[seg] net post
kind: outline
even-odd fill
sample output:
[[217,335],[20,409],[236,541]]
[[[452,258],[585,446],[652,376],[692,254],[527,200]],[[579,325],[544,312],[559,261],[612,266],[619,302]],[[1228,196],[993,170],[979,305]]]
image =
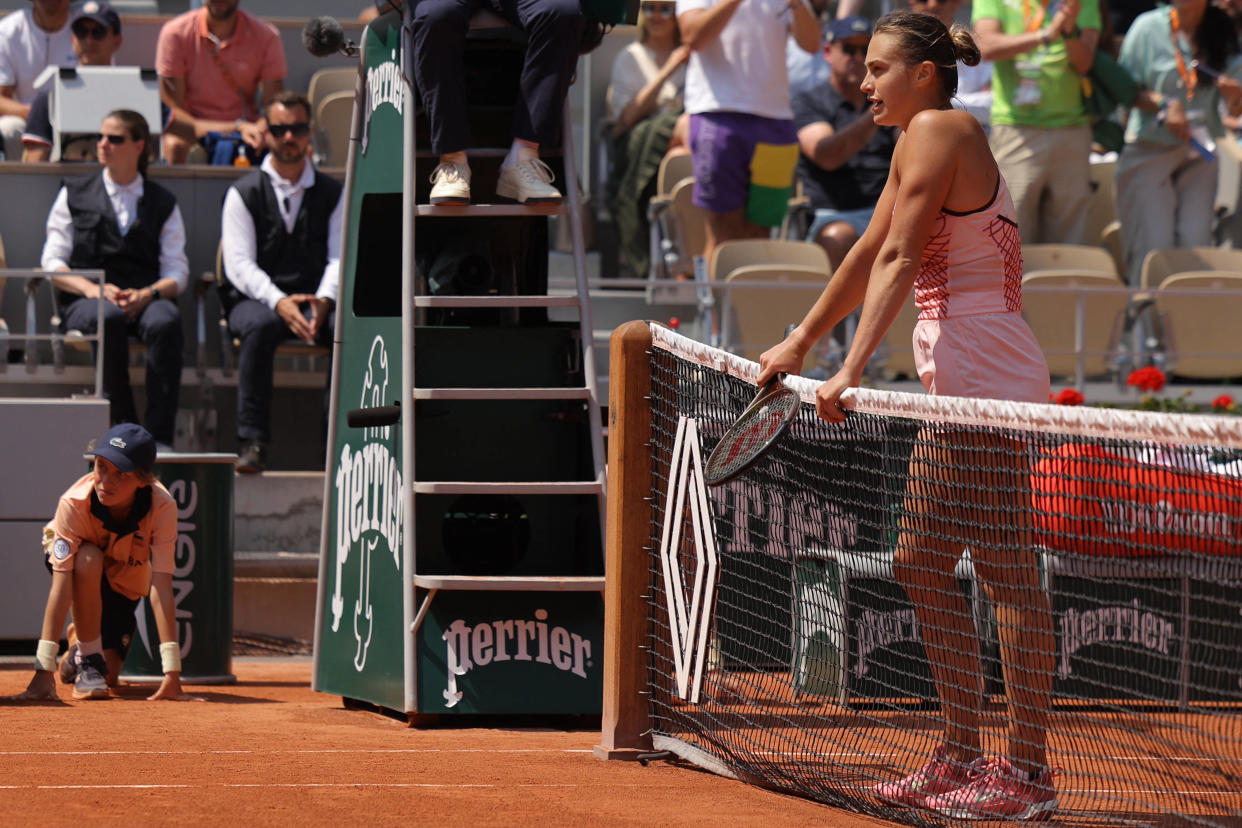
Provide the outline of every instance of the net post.
[[643,595],[648,585],[648,560],[649,528],[642,503],[650,495],[652,464],[650,451],[651,333],[648,321],[630,321],[615,329],[610,340],[610,380],[606,540],[606,561],[604,683],[600,741],[593,753],[600,759],[633,759],[652,749],[649,713],[643,691],[646,667],[645,650],[640,649],[645,631],[646,610]]

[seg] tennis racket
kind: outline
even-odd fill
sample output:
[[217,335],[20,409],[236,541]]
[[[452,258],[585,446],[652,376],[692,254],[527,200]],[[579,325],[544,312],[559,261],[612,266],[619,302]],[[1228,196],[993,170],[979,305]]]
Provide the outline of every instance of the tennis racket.
[[708,458],[704,472],[704,482],[710,486],[720,485],[739,476],[767,453],[797,416],[801,406],[801,399],[797,393],[785,386],[780,375],[769,382],[725,433]]

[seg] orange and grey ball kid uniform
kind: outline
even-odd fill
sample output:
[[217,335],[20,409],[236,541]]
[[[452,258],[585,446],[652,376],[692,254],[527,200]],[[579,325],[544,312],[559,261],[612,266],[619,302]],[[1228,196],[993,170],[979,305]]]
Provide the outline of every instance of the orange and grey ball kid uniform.
[[103,599],[103,648],[125,652],[134,627],[133,609],[139,600],[149,594],[153,572],[173,574],[177,531],[177,507],[172,497],[160,482],[137,489],[129,514],[123,522],[116,522],[108,508],[99,502],[94,490],[95,476],[87,474],[74,483],[61,497],[54,518],[43,529],[43,546],[49,570],[69,573],[74,570],[77,552],[83,543],[96,545],[105,553],[104,575],[100,582]]

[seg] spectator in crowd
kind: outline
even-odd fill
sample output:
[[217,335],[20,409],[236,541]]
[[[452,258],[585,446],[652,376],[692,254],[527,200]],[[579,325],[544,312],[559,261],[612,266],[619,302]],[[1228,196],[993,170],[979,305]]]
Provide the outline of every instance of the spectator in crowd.
[[825,83],[796,95],[792,103],[800,151],[797,174],[816,214],[806,238],[823,246],[835,268],[868,226],[887,178],[898,134],[897,128],[876,126],[869,103],[860,85],[867,72],[865,60],[872,33],[871,24],[862,17],[850,17],[833,21],[827,28],[824,53],[832,74]]
[[609,117],[613,124],[612,144],[614,156],[612,213],[618,226],[621,248],[634,276],[645,279],[649,266],[647,203],[655,193],[658,166],[667,153],[684,150],[688,118],[683,117],[683,96],[685,81],[685,64],[690,54],[689,47],[681,43],[676,21],[674,0],[653,0],[641,3],[638,21],[639,38],[619,54],[614,62],[607,97]]
[[[958,62],[958,91],[952,102],[955,107],[974,115],[986,131],[990,126],[992,95],[991,91],[993,68],[991,61],[981,60],[977,65],[971,66]],[[910,0],[910,11],[929,14],[936,17],[949,28],[955,23],[963,0]]]
[[539,159],[540,146],[560,146],[564,100],[574,73],[586,21],[576,0],[498,0],[490,5],[486,0],[419,0],[413,10],[413,73],[426,110],[431,132],[431,148],[439,157],[439,163],[432,173],[431,204],[469,204],[471,171],[465,154],[472,140],[467,119],[467,100],[461,56],[472,13],[483,8],[494,8],[526,34],[525,59],[519,82],[519,100],[514,108],[512,144],[501,166],[496,195],[523,203],[558,203],[563,197],[553,184],[553,172]]
[[[73,47],[79,66],[110,66],[122,42],[120,17],[107,3],[89,0],[76,13],[72,23]],[[50,116],[50,91],[46,89],[36,93],[30,107],[30,113],[22,137],[24,162],[46,161],[50,158],[54,137]],[[61,146],[61,159],[94,159],[95,135],[75,135]],[[169,115],[166,106],[162,106],[165,125]]]
[[685,104],[690,117],[689,137],[695,177],[693,202],[708,212],[704,256],[709,259],[716,244],[727,240],[762,236],[782,222],[792,190],[798,150],[785,57],[786,36],[792,32],[799,48],[810,53],[820,46],[820,28],[817,19],[801,0],[677,0],[678,20],[683,40],[693,51],[687,69]]
[[999,0],[973,0],[973,18],[983,59],[994,61],[991,145],[1014,200],[1022,242],[1085,243],[1091,192],[1089,166],[1092,135],[1083,103],[1081,80],[1093,63],[1101,22],[1097,0],[1064,0],[1046,7],[1038,2],[1017,4]]
[[342,211],[342,184],[316,170],[310,158],[311,113],[309,101],[301,95],[284,90],[266,108],[266,145],[269,152],[259,168],[240,179],[226,193],[222,214],[221,240],[225,278],[219,288],[231,332],[241,340],[238,373],[237,432],[240,448],[236,469],[244,473],[261,472],[265,467],[270,436],[270,412],[275,348],[290,338],[327,345],[332,343],[333,313],[337,297]]
[[70,14],[70,0],[33,0],[32,8],[16,10],[0,20],[0,134],[3,138],[3,151],[8,161],[20,160],[22,151],[21,136],[35,92],[33,83],[47,66],[70,67],[76,65],[69,26]]
[[173,123],[163,138],[164,158],[171,164],[184,163],[196,141],[212,142],[213,134],[236,135],[256,153],[264,147],[265,133],[260,104],[256,104],[256,94],[264,106],[282,89],[287,69],[279,34],[273,26],[238,8],[240,0],[206,0],[204,6],[173,18],[162,27],[157,44],[156,69],[160,77],[163,101],[173,110]]
[[[151,434],[135,423],[116,425],[93,445],[94,469],[77,480],[60,498],[53,518],[43,529],[43,552],[52,580],[35,657],[35,673],[24,692],[5,701],[58,701],[53,672],[58,672],[62,682],[74,684],[73,699],[107,699],[110,685],[115,685],[136,627],[135,610],[141,598],[149,596],[159,636],[163,681],[150,700],[181,698],[181,667],[172,579],[177,541],[177,503],[153,474],[157,448]],[[71,608],[74,621],[69,630],[69,649],[57,665],[58,642]]]
[[[795,97],[802,91],[819,85],[828,79],[830,71],[822,48],[816,48],[813,52],[809,53],[799,48],[792,35],[787,39],[786,50],[786,67],[790,84],[791,95]],[[809,0],[816,18],[822,22],[827,16],[828,0]]]
[[180,312],[175,299],[187,284],[186,236],[181,213],[172,193],[146,177],[150,139],[149,128],[143,116],[130,110],[114,110],[103,120],[97,145],[98,158],[105,168],[99,173],[65,180],[48,215],[41,267],[52,272],[102,268],[106,284],[68,273],[55,277],[63,329],[96,333],[99,305],[103,304],[103,392],[110,401],[112,423],[137,422],[137,413],[129,380],[128,335],[137,335],[146,346],[146,410],[143,421],[159,445],[172,446],[180,387],[183,339]]
[[1203,0],[1180,0],[1176,4],[1139,14],[1123,40],[1120,63],[1147,93],[1132,110],[1126,132],[1126,146],[1116,165],[1116,190],[1126,273],[1131,286],[1139,286],[1143,258],[1152,249],[1211,245],[1218,172],[1214,140],[1224,135],[1221,108],[1232,118],[1242,115],[1242,75],[1237,34],[1224,11]]

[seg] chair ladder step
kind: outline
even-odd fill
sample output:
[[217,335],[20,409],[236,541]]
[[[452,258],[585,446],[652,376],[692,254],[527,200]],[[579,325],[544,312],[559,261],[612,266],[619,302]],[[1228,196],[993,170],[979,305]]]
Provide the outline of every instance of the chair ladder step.
[[416,587],[427,589],[489,591],[493,590],[510,591],[602,591],[605,587],[605,578],[592,576],[497,576],[417,575],[412,576]]
[[463,216],[496,217],[555,216],[564,214],[566,209],[563,202],[538,204],[496,204],[442,205],[421,204],[417,205],[417,216],[421,218],[426,217],[459,217]]
[[447,481],[419,481],[412,484],[414,494],[489,494],[536,495],[540,494],[559,495],[601,495],[605,489],[602,481],[523,482]]
[[414,306],[421,308],[500,308],[579,307],[582,300],[576,295],[529,295],[445,296],[414,296]]
[[414,388],[413,395],[414,400],[552,400],[591,399],[591,390],[584,387],[535,387],[525,388],[507,387],[501,388],[464,387],[460,388]]

